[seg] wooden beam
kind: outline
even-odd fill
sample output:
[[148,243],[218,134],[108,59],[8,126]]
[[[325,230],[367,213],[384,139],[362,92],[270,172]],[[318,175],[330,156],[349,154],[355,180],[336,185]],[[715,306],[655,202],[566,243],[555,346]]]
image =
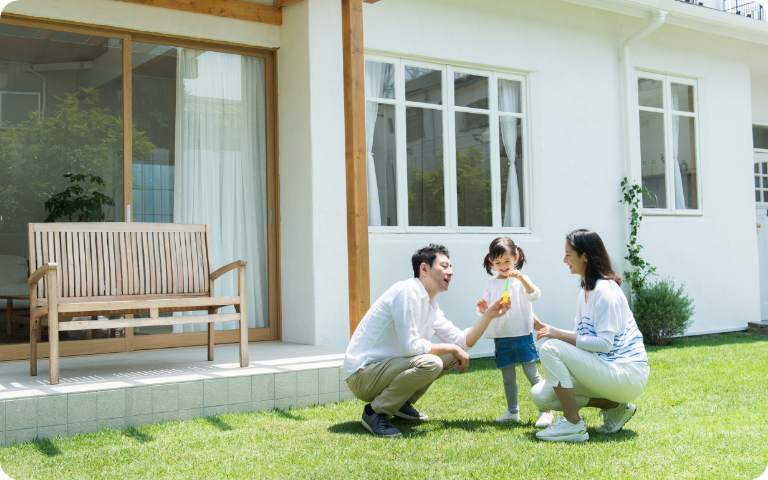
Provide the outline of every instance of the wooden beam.
[[299,1],[304,1],[302,0],[275,0],[275,5],[277,8],[281,8],[290,4],[295,3]]
[[342,9],[343,60],[345,135],[348,261],[350,329],[350,337],[370,306],[369,250],[368,237],[368,217],[366,163],[365,106],[362,0],[341,0]]
[[125,2],[171,9],[195,13],[207,14],[236,19],[276,25],[282,25],[282,12],[279,7],[275,7],[234,0],[119,0]]

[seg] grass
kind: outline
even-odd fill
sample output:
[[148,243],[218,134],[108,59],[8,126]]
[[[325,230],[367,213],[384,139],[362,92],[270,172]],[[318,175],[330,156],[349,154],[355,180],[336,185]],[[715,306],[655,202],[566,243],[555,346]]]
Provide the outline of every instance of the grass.
[[492,420],[505,410],[500,374],[489,359],[472,360],[469,373],[451,373],[435,384],[417,406],[433,419],[422,423],[396,422],[405,435],[399,439],[373,438],[359,424],[362,403],[351,401],[305,409],[219,416],[123,430],[107,430],[65,439],[55,438],[0,448],[0,464],[13,479],[42,478],[72,479],[83,478],[335,478],[539,478],[543,479],[636,478],[754,479],[762,474],[768,463],[768,429],[765,424],[768,363],[768,338],[740,333],[676,339],[667,347],[650,347],[651,377],[645,393],[637,400],[638,412],[624,430],[614,435],[599,435],[593,430],[601,424],[596,409],[582,410],[589,427],[590,441],[583,444],[553,444],[536,441],[534,423],[536,412],[529,398],[530,389],[523,375],[519,375],[522,425],[498,425]]

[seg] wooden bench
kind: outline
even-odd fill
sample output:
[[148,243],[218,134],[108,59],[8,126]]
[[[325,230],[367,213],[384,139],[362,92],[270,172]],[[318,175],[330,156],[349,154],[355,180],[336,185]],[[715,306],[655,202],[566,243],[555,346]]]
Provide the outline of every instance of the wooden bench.
[[[40,223],[28,225],[30,277],[30,374],[37,375],[37,338],[42,318],[47,318],[49,343],[50,384],[59,384],[59,332],[103,328],[136,327],[204,323],[208,323],[208,360],[213,361],[214,322],[239,321],[240,366],[248,366],[248,332],[246,286],[246,261],[235,261],[212,272],[211,234],[207,225],[194,225],[147,223]],[[235,268],[238,275],[238,296],[214,297],[214,280]],[[121,316],[113,320],[61,321],[62,317],[95,316]],[[195,315],[159,317],[161,312],[207,311],[207,315]],[[218,314],[218,309],[230,305],[235,307],[236,313]],[[136,314],[148,314],[148,318],[132,318]]]

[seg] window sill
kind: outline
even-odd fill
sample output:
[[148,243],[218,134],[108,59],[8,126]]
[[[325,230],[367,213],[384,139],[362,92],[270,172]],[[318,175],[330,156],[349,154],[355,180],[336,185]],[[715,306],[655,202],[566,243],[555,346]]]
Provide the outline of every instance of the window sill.
[[703,216],[702,210],[684,210],[678,211],[666,210],[642,209],[641,214],[645,216],[657,216],[680,217],[699,217]]
[[492,234],[500,234],[533,235],[532,229],[524,228],[500,228],[488,227],[474,228],[462,227],[454,229],[446,227],[412,227],[408,228],[396,227],[369,227],[369,234],[450,234],[454,235],[459,234],[487,235]]

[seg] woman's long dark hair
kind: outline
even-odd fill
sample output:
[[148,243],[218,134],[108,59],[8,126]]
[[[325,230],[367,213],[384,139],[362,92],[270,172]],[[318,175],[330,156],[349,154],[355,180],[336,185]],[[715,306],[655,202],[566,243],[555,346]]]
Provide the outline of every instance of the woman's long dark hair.
[[611,259],[600,236],[594,231],[587,229],[577,229],[567,235],[566,240],[573,250],[580,256],[586,252],[587,262],[584,279],[581,283],[582,288],[590,291],[595,288],[597,280],[601,279],[608,280],[613,280],[619,285],[621,285],[621,277],[614,271]]
[[493,261],[508,252],[514,257],[518,255],[520,256],[514,266],[516,270],[522,270],[524,263],[527,263],[525,255],[522,249],[509,237],[498,237],[492,241],[489,247],[489,253],[484,257],[483,266],[489,275],[493,275]]

